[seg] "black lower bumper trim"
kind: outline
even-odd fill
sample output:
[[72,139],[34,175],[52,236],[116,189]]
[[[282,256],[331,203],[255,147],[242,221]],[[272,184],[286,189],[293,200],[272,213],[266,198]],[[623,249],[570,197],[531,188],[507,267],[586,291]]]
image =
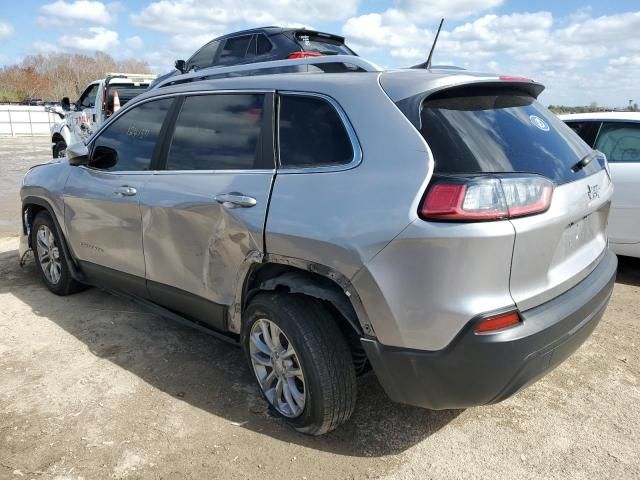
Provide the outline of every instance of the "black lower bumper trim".
[[391,399],[398,402],[433,409],[462,408],[499,402],[546,374],[572,354],[589,336],[600,320],[608,303],[616,277],[617,259],[613,252],[607,251],[595,270],[581,282],[563,294],[544,304],[521,313],[523,322],[520,326],[491,334],[474,334],[475,320],[470,322],[449,346],[440,351],[424,351],[385,346],[372,339],[362,338],[362,343],[379,381]]

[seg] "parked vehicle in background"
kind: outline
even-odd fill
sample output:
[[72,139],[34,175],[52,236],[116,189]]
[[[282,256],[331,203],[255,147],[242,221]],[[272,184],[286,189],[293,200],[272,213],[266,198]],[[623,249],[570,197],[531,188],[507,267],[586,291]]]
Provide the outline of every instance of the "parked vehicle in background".
[[[136,300],[153,311],[241,345],[260,389],[271,407],[301,433],[323,434],[346,422],[355,408],[357,376],[372,367],[388,395],[395,401],[432,409],[461,408],[500,402],[558,365],[585,341],[600,320],[612,292],[618,260],[608,248],[605,232],[612,189],[605,162],[536,99],[544,87],[530,80],[450,70],[380,70],[360,57],[337,55],[334,62],[354,64],[360,72],[242,76],[244,66],[235,66],[237,77],[187,82],[153,89],[131,101],[85,143],[69,146],[67,158],[30,169],[21,189],[23,226],[20,252],[35,251],[36,266],[46,286],[59,296],[75,292],[84,284],[98,285]],[[303,64],[327,66],[328,57],[266,62],[264,67]]]
[[161,76],[151,84],[151,88],[170,77],[179,74],[212,67],[229,66],[250,63],[255,63],[292,58],[302,58],[311,56],[330,55],[358,55],[346,45],[344,37],[328,33],[298,28],[288,28],[269,26],[231,33],[214,39],[202,47],[186,61],[180,59],[175,62],[176,70]]
[[579,114],[565,115],[560,116],[588,145],[606,155],[615,189],[612,201],[612,209],[609,219],[608,234],[612,250],[620,255],[640,257],[640,112],[599,112]]
[[54,158],[64,157],[68,145],[84,140],[118,108],[123,106],[133,98],[146,90],[156,75],[150,74],[108,73],[106,77],[89,84],[76,103],[72,105],[67,97],[63,98],[59,106],[46,109],[57,114],[60,120],[51,127],[52,141],[52,151]]

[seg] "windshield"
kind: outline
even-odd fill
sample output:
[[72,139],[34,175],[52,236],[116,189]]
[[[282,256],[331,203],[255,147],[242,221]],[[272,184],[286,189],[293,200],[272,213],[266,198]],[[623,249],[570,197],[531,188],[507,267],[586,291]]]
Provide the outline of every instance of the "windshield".
[[573,181],[594,173],[604,167],[599,161],[590,162],[578,169],[571,169],[593,152],[571,129],[532,97],[522,92],[483,87],[448,90],[428,98],[422,103],[421,120],[421,132],[431,149],[435,159],[435,173],[446,174],[521,172],[540,174],[559,184]]

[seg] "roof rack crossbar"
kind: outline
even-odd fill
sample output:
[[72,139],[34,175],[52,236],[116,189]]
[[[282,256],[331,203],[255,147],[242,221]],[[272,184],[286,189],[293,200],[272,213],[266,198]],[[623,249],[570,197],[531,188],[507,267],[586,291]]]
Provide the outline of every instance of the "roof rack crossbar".
[[295,59],[289,59],[255,63],[231,66],[227,67],[210,67],[191,72],[170,77],[160,83],[157,87],[165,86],[176,83],[182,83],[193,81],[203,80],[209,77],[232,73],[236,73],[241,77],[243,72],[249,73],[258,70],[266,70],[284,67],[325,64],[347,64],[352,65],[366,72],[379,72],[383,69],[375,64],[360,57],[349,55],[330,55],[332,56],[310,57]]

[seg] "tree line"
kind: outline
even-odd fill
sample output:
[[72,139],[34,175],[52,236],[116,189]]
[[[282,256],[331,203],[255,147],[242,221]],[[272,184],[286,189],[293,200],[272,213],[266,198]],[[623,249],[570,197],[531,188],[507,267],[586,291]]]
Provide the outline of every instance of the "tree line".
[[150,69],[147,62],[136,60],[115,60],[110,55],[98,52],[91,56],[79,54],[65,53],[55,53],[31,55],[26,57],[17,64],[0,68],[0,102],[18,102],[36,98],[46,100],[58,101],[65,96],[69,97],[72,102],[78,98],[90,82],[104,77],[107,72],[148,73]]

